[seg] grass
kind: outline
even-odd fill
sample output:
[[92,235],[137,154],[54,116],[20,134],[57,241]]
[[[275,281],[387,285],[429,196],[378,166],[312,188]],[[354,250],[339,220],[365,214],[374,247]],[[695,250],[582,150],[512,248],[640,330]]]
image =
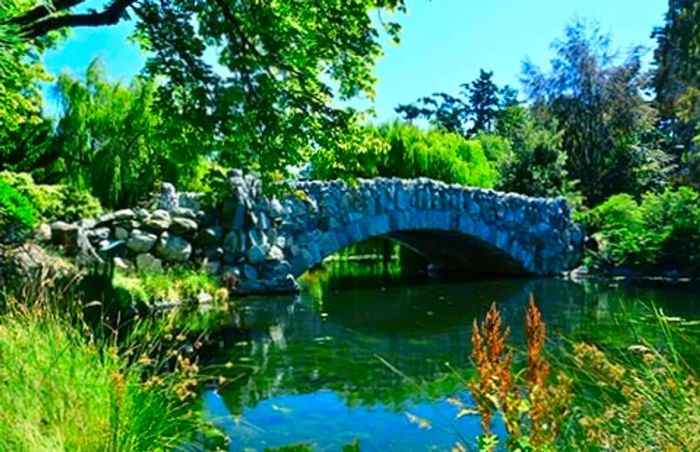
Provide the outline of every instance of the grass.
[[[139,334],[140,327],[133,328],[134,333],[117,342],[115,334],[101,334],[77,320],[80,316],[74,312],[55,308],[44,299],[21,303],[7,297],[0,318],[0,450],[15,451],[118,451],[171,450],[192,442],[201,428],[202,422],[192,403],[197,382],[197,366],[173,349],[165,349],[162,343],[143,340],[156,335]],[[153,328],[148,323],[142,328]]]
[[113,285],[120,305],[140,304],[151,305],[155,302],[182,303],[194,301],[202,292],[211,295],[215,301],[226,301],[229,293],[224,289],[220,288],[215,277],[205,271],[188,268],[179,268],[177,269],[170,269],[161,274],[151,273],[138,274],[133,272],[116,271],[113,280]]

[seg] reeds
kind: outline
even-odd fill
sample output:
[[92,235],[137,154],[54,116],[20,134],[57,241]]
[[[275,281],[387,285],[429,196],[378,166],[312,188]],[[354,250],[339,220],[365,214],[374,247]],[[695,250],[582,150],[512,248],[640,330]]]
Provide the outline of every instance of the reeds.
[[[545,355],[546,328],[539,310],[531,296],[526,315],[525,328],[527,345],[525,367],[519,372],[513,362],[513,351],[507,348],[509,329],[503,325],[502,318],[494,303],[480,326],[475,320],[472,337],[472,359],[477,370],[475,379],[469,386],[481,423],[483,433],[477,441],[481,451],[493,451],[502,446],[509,450],[571,450],[644,451],[648,450],[681,451],[700,450],[700,387],[695,369],[687,365],[677,350],[674,335],[665,319],[657,313],[658,327],[664,338],[663,353],[647,344],[634,344],[625,351],[614,353],[586,343],[574,344],[571,350],[565,352],[555,369]],[[502,421],[508,436],[501,440],[491,430],[495,419]]]

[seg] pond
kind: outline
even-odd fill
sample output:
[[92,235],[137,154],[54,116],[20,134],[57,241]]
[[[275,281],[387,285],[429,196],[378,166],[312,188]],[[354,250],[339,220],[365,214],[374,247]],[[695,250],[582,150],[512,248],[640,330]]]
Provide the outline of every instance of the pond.
[[473,319],[482,318],[491,303],[496,301],[512,331],[513,344],[522,344],[525,308],[532,292],[546,322],[551,349],[564,343],[562,337],[592,341],[609,346],[634,343],[636,331],[617,322],[626,316],[643,317],[653,302],[667,315],[691,319],[700,318],[700,284],[689,282],[632,284],[612,281],[577,283],[562,279],[502,279],[471,281],[450,281],[423,276],[395,277],[380,266],[358,263],[331,266],[309,275],[304,291],[299,296],[282,296],[244,300],[236,319],[217,333],[215,343],[206,357],[211,364],[220,364],[229,383],[217,391],[208,391],[202,394],[206,413],[232,438],[231,451],[258,450],[292,444],[306,444],[319,451],[339,450],[356,441],[363,450],[450,450],[459,438],[469,444],[480,431],[478,418],[470,415],[457,419],[458,408],[450,400],[453,396],[468,403],[470,399],[464,382],[470,375],[470,341]]

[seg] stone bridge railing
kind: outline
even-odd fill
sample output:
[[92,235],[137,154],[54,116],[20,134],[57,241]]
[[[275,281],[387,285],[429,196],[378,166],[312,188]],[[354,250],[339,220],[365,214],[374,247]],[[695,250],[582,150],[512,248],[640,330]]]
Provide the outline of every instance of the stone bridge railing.
[[559,274],[575,266],[581,258],[582,231],[571,221],[569,208],[563,198],[544,199],[446,184],[427,179],[405,180],[380,178],[360,181],[355,187],[342,181],[296,183],[290,193],[278,199],[264,196],[259,179],[235,170],[228,177],[229,193],[218,207],[202,210],[197,195],[176,192],[171,184],[164,184],[156,210],[126,209],[75,225],[53,224],[55,242],[60,243],[79,228],[96,247],[111,247],[118,241],[124,244],[116,261],[118,265],[146,271],[161,271],[164,266],[193,262],[230,281],[235,281],[238,291],[252,293],[296,290],[295,278],[343,247],[376,236],[384,236],[410,247],[438,266],[474,273],[549,275]]

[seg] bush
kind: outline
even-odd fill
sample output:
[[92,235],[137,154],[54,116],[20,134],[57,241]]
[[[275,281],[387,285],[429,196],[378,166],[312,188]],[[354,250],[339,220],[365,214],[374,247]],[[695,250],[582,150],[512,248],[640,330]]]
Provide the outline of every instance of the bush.
[[425,177],[450,183],[481,187],[491,187],[496,183],[497,173],[494,163],[488,160],[481,142],[477,140],[467,140],[457,134],[434,130],[424,131],[414,126],[398,123],[394,123],[374,129],[365,130],[369,135],[362,145],[350,150],[321,151],[314,156],[314,167],[313,176],[320,179],[329,179],[344,176],[353,178],[390,177],[412,178]]
[[587,227],[588,233],[599,239],[601,249],[589,252],[589,260],[594,265],[606,267],[626,266],[643,270],[666,269],[670,268],[696,274],[700,269],[700,195],[686,186],[674,191],[669,189],[660,194],[648,193],[642,199],[641,203],[637,203],[632,196],[625,194],[612,196],[607,201],[593,209],[579,215],[577,219]]
[[0,172],[0,181],[22,195],[38,213],[36,220],[47,222],[58,220],[62,220],[70,222],[76,221],[82,218],[88,218],[97,216],[101,213],[102,209],[98,201],[86,191],[65,185],[46,185],[36,184],[30,174],[5,172]]
[[1,177],[0,179],[0,243],[11,243],[22,240],[35,227],[38,216],[38,213],[28,198],[5,182]]

